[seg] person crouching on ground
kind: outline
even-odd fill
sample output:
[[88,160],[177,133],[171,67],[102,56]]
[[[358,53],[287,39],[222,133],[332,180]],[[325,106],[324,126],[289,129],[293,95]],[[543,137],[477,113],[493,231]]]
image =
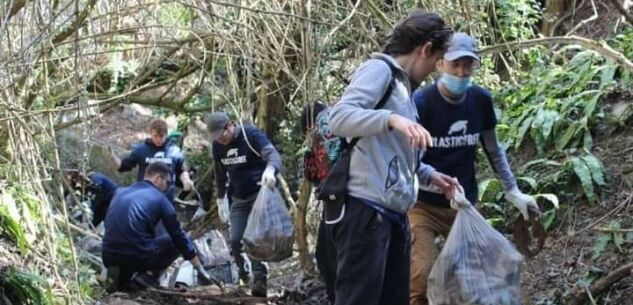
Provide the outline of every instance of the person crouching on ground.
[[[137,278],[139,283],[146,286],[156,286],[159,274],[181,255],[185,259],[190,261],[197,271],[199,282],[204,285],[212,283],[212,279],[202,266],[197,256],[192,242],[182,229],[177,219],[175,209],[165,194],[171,185],[170,176],[171,169],[167,164],[160,162],[153,162],[147,166],[143,180],[135,183],[128,187],[119,188],[111,202],[104,223],[105,231],[102,243],[102,260],[108,271],[108,278],[113,281],[108,290],[120,290],[128,287],[129,281],[135,273],[141,273]],[[155,236],[154,228],[160,220],[169,235]]]

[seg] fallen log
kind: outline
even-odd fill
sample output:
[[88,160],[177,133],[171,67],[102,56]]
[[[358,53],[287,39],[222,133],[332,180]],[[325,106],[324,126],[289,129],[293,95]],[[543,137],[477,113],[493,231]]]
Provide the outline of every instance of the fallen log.
[[614,284],[620,280],[628,276],[633,275],[633,262],[621,266],[616,269],[598,280],[586,290],[581,293],[574,295],[567,304],[570,305],[583,305],[588,301],[590,296],[596,296],[604,292],[610,288]]
[[260,297],[254,297],[240,294],[237,290],[232,293],[224,294],[220,294],[210,293],[202,291],[190,292],[185,292],[169,290],[157,289],[149,289],[150,291],[161,294],[166,295],[178,297],[202,300],[211,300],[214,304],[225,305],[230,305],[239,304],[243,305],[258,304],[267,304],[267,299]]

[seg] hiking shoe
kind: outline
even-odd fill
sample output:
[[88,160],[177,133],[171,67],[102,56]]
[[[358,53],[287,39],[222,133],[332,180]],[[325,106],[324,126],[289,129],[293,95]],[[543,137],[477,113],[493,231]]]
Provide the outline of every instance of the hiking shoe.
[[158,280],[158,276],[145,272],[141,272],[143,273],[140,273],[135,277],[133,279],[134,282],[144,288],[158,288],[159,286]]
[[239,285],[248,286],[250,282],[250,277],[248,272],[246,271],[239,271],[239,276],[238,274],[239,280]]
[[266,276],[259,276],[255,275],[252,282],[251,287],[251,295],[254,297],[261,297],[266,298],[267,296],[267,281]]
[[119,267],[114,266],[112,267],[107,268],[107,272],[105,285],[107,293],[112,293],[117,291],[120,289],[119,284],[121,271]]

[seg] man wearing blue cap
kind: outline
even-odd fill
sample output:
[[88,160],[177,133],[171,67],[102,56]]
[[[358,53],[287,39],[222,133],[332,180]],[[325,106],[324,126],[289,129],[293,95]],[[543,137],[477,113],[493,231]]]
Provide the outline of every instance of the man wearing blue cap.
[[528,209],[539,214],[539,210],[533,197],[522,193],[519,189],[504,152],[497,140],[495,129],[496,121],[491,94],[487,90],[472,83],[472,76],[479,63],[478,52],[473,38],[464,33],[455,33],[443,58],[438,64],[438,68],[442,73],[441,77],[433,84],[417,90],[413,95],[419,116],[419,123],[432,134],[433,146],[428,148],[423,158],[423,172],[431,172],[435,175],[427,175],[433,181],[420,181],[421,187],[416,205],[409,211],[412,239],[411,262],[410,305],[429,304],[426,296],[427,280],[434,261],[434,237],[439,234],[447,236],[456,214],[443,194],[423,186],[431,184],[440,186],[447,185],[454,176],[463,187],[465,195],[470,202],[476,202],[478,190],[475,175],[475,165],[476,145],[481,142],[489,162],[504,188],[506,200],[514,204],[527,221],[529,217]]

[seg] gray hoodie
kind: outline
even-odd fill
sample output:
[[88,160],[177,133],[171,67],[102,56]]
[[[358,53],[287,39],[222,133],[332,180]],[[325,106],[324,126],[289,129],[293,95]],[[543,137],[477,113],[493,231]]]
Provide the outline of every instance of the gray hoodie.
[[[332,109],[329,123],[332,133],[350,139],[354,137],[362,137],[352,152],[348,185],[347,189],[350,196],[369,200],[393,211],[404,214],[415,203],[417,194],[417,179],[415,174],[419,160],[419,151],[412,148],[403,134],[388,127],[388,119],[391,114],[398,114],[417,123],[417,112],[416,107],[410,97],[411,91],[408,75],[390,55],[375,53],[372,58],[361,65],[354,74],[340,101]],[[391,81],[391,70],[385,62],[376,58],[380,57],[392,62],[397,71],[395,87],[383,108],[377,110],[373,109],[386,91]]]

